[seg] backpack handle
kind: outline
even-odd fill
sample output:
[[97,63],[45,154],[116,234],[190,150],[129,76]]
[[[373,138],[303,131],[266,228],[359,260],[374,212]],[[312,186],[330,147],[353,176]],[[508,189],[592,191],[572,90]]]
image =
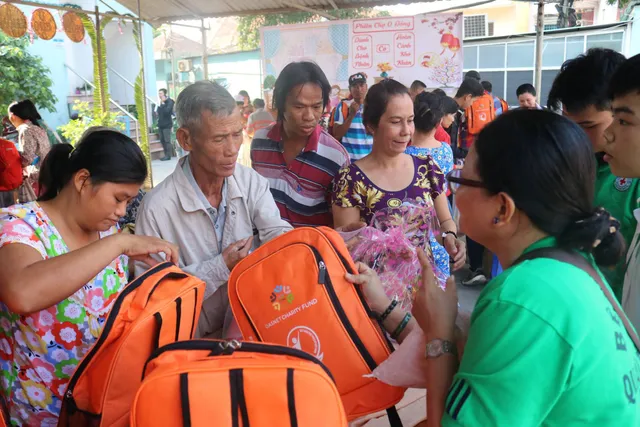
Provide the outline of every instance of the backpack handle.
[[130,310],[143,311],[152,297],[154,292],[161,283],[168,280],[180,280],[188,278],[189,276],[178,269],[178,267],[172,265],[167,269],[170,271],[164,270],[156,275],[147,278],[140,286],[137,290],[129,308]]

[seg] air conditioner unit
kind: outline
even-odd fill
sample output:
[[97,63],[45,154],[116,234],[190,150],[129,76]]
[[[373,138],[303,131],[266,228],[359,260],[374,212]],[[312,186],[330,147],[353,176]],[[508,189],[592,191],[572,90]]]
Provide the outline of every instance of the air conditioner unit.
[[191,60],[179,60],[177,63],[177,67],[179,72],[188,72],[192,71],[192,64]]

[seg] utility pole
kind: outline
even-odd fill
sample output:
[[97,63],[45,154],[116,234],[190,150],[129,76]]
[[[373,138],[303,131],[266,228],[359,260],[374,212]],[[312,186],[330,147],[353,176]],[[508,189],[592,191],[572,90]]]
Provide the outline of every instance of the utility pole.
[[544,24],[544,0],[538,0],[537,20],[536,37],[536,49],[535,72],[535,84],[536,90],[540,92],[542,88],[542,66],[543,46]]
[[202,44],[202,48],[203,50],[202,54],[202,58],[203,80],[209,80],[208,65],[208,53],[207,48],[206,29],[204,25],[204,19],[201,19]]

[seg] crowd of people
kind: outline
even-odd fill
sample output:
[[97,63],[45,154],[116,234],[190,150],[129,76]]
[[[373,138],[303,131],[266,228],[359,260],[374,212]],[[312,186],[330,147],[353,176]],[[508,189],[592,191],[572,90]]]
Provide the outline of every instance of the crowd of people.
[[[328,109],[332,88],[321,67],[311,62],[290,63],[280,72],[273,91],[275,121],[261,99],[251,102],[247,93],[235,97],[217,83],[202,80],[185,88],[175,100],[176,139],[185,153],[171,175],[145,195],[137,208],[135,234],[118,232],[130,202],[137,199],[148,171],[142,151],[131,139],[112,129],[89,129],[75,147],[65,144],[23,149],[26,182],[39,197],[0,210],[0,266],[0,293],[0,356],[2,397],[12,423],[19,425],[55,425],[67,381],[100,333],[112,303],[129,280],[165,259],[203,280],[207,287],[195,337],[227,338],[237,336],[226,290],[231,270],[254,249],[298,226],[325,226],[344,231],[364,227],[378,211],[400,207],[408,199],[435,211],[440,229],[415,244],[423,269],[422,284],[409,315],[383,292],[384,285],[369,265],[358,264],[359,274],[346,277],[360,287],[374,312],[385,317],[384,327],[401,341],[410,331],[420,327],[427,341],[424,368],[429,426],[557,425],[629,426],[640,425],[640,353],[622,325],[628,316],[636,329],[640,326],[640,216],[638,188],[640,169],[640,56],[629,59],[607,49],[594,49],[564,64],[551,90],[548,109],[540,108],[533,85],[521,85],[517,94],[521,108],[511,111],[477,72],[469,72],[452,98],[417,81],[409,88],[390,78],[368,87],[366,74],[358,73],[349,78],[350,97],[334,106],[327,130],[319,123]],[[454,330],[458,306],[455,280],[451,276],[444,291],[434,279],[426,251],[447,275],[469,263],[472,270],[467,285],[487,281],[481,260],[485,249],[496,256],[504,271],[487,284],[476,303],[465,343]],[[590,271],[549,257],[533,257],[539,250],[555,248],[581,256]],[[15,106],[10,107],[10,119],[37,132],[37,118]],[[252,133],[249,167],[237,163],[246,133]],[[601,288],[589,271],[609,282]],[[608,301],[611,290],[618,302]]]

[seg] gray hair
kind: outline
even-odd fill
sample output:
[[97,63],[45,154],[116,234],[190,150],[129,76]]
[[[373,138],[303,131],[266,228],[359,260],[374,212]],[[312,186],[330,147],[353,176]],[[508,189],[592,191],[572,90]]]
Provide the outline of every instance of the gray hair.
[[184,127],[190,130],[195,130],[199,128],[201,124],[201,115],[203,111],[207,110],[216,115],[220,114],[227,115],[231,115],[237,107],[235,100],[227,90],[219,84],[211,81],[203,80],[187,86],[178,96],[176,104],[176,116],[179,127]]

